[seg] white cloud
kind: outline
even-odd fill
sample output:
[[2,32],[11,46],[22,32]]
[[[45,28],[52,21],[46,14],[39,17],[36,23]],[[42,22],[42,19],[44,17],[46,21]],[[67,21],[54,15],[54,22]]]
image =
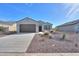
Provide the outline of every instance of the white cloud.
[[79,13],[79,4],[70,4],[65,6],[68,7],[65,9],[69,9],[65,17],[65,18],[69,18],[69,19],[73,17],[71,16],[75,16],[77,13],[78,11]]

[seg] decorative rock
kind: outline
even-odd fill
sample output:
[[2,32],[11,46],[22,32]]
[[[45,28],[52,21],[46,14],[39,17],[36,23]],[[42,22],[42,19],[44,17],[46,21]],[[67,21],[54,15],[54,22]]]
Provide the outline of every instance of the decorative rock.
[[53,47],[57,45],[53,44],[52,47],[53,45]]

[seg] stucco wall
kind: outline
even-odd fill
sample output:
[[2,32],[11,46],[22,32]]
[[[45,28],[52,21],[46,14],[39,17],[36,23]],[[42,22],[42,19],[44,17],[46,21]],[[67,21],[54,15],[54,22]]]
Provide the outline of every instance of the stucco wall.
[[1,24],[0,25],[0,26],[5,27],[9,27],[9,25]]
[[24,20],[17,22],[17,31],[19,34],[20,30],[19,32],[20,28],[20,24],[35,24],[36,26],[36,32],[40,31],[39,30],[38,27],[39,29],[39,24],[37,22],[30,20]]
[[52,25],[46,24],[44,26],[44,30],[52,30]]
[[9,25],[1,24],[0,25],[0,26],[4,28],[3,32],[4,31],[5,32],[9,32]]
[[10,25],[4,24],[0,24],[0,26],[5,28],[5,30],[4,28],[5,32],[14,31],[16,31],[16,24]]
[[16,31],[16,23],[12,25],[9,25],[9,31]]
[[66,26],[58,27],[58,30],[63,31],[75,31],[75,26],[77,25],[70,25]]

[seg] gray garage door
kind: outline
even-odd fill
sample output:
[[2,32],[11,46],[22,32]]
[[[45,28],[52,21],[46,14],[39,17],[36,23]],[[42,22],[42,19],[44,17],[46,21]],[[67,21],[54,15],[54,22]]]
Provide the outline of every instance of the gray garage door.
[[36,25],[34,24],[21,24],[20,27],[20,32],[29,32],[27,33],[31,32],[29,33],[33,32],[36,32]]

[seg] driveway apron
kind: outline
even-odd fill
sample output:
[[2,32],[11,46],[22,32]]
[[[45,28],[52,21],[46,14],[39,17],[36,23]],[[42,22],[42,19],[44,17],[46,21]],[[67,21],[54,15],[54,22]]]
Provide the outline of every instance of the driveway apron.
[[19,34],[11,35],[0,38],[0,52],[26,52],[27,49],[33,38],[35,34],[36,33],[30,33],[26,34]]

